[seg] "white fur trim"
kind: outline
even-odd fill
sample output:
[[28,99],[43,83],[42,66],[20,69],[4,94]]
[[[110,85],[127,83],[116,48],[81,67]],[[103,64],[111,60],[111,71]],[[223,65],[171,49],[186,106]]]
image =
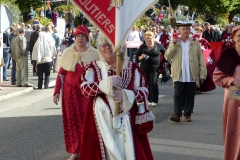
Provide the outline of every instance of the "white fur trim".
[[75,72],[75,68],[77,63],[86,65],[90,63],[90,62],[95,60],[99,60],[99,57],[98,50],[92,47],[89,47],[86,52],[82,52],[82,53],[76,51],[74,47],[76,47],[73,45],[64,50],[63,54],[61,56],[60,62],[59,64],[64,70],[69,71]]

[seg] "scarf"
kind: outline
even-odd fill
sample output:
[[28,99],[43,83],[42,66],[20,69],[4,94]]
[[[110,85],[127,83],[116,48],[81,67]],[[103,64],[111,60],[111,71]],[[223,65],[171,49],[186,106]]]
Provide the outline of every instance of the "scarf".
[[220,71],[221,71],[229,76],[233,76],[236,66],[240,64],[240,57],[237,52],[235,48],[236,47],[230,47],[232,48],[227,48],[223,50],[219,58],[216,62],[216,65]]

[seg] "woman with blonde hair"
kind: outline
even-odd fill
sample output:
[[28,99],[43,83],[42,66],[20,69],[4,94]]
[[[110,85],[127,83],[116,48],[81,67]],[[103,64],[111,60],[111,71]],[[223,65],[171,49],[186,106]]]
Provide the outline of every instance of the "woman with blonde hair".
[[148,100],[151,105],[155,107],[158,102],[158,81],[160,62],[160,54],[164,54],[166,50],[160,43],[156,42],[154,42],[155,38],[154,32],[148,31],[144,34],[144,39],[146,43],[147,44],[142,44],[139,48],[136,55],[136,62],[139,63],[141,62],[140,67],[144,72],[148,81],[149,85],[149,93]]

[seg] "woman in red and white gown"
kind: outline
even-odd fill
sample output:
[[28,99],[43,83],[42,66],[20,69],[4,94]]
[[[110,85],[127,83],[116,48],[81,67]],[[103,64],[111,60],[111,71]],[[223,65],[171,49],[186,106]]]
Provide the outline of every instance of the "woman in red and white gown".
[[63,54],[61,56],[60,64],[60,69],[57,76],[56,81],[54,92],[54,98],[53,100],[55,104],[58,104],[59,97],[61,99],[63,124],[65,145],[67,152],[72,154],[68,160],[75,160],[78,156],[80,148],[80,144],[82,139],[81,135],[81,131],[83,120],[85,108],[88,103],[88,99],[82,95],[80,88],[80,83],[79,79],[84,70],[84,66],[88,64],[93,60],[99,60],[98,52],[95,48],[88,46],[87,41],[88,43],[88,37],[89,31],[86,26],[78,26],[74,34],[76,40],[75,44],[68,48],[64,50]]
[[[81,144],[79,160],[104,160],[108,159],[113,160],[154,160],[148,140],[147,134],[137,134],[135,127],[135,117],[137,112],[144,112],[144,108],[138,107],[137,103],[142,103],[143,101],[147,101],[148,92],[146,79],[143,72],[136,63],[127,60],[126,55],[121,60],[121,76],[116,76],[116,54],[106,38],[102,36],[98,38],[98,46],[100,53],[100,61],[94,61],[86,67],[85,71],[82,75],[82,80],[81,89],[83,94],[87,97],[92,98],[86,109],[82,133],[83,139]],[[119,115],[114,117],[115,109],[115,103],[120,103]],[[141,120],[153,120],[154,116],[149,114],[147,117],[141,117]]]

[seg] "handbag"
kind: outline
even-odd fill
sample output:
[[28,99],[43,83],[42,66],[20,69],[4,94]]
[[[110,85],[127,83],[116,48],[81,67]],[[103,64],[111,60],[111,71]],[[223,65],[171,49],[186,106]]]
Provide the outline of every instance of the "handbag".
[[[138,112],[136,113],[135,122],[135,128],[137,133],[140,134],[145,134],[149,132],[153,129],[153,125],[155,118],[154,114],[148,109],[148,104],[146,103],[147,99],[146,101],[146,95],[144,95],[145,99],[144,98],[144,103],[139,105],[138,106]],[[144,91],[143,93],[145,94]]]
[[0,67],[4,67],[5,66],[4,59],[3,57],[1,60]]
[[162,75],[161,83],[165,84],[171,77],[170,76],[170,72],[168,68],[169,67],[164,67]]
[[240,100],[240,89],[235,86],[230,86],[229,89],[229,98],[228,96],[229,99]]

